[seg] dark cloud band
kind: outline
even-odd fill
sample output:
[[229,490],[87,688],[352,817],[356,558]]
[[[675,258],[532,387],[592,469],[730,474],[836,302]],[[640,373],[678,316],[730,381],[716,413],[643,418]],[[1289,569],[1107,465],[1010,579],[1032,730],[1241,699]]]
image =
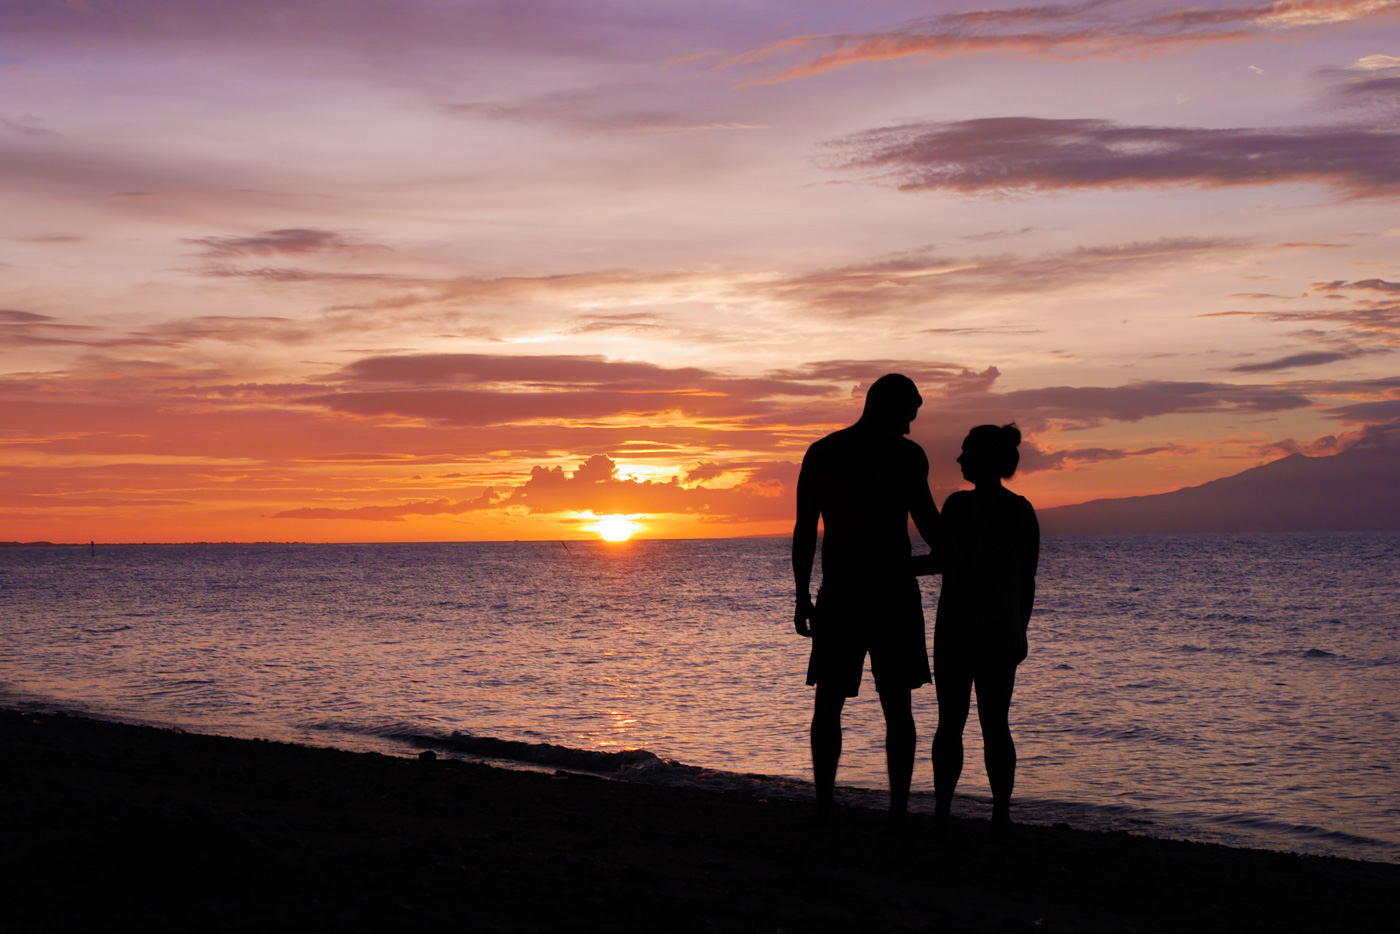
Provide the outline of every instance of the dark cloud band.
[[1215,129],[1131,126],[1103,120],[1001,117],[961,121],[916,123],[870,130],[834,142],[839,168],[872,171],[905,190],[948,190],[972,193],[1189,185],[1208,187],[1307,182],[1325,184],[1355,196],[1400,195],[1400,133],[1347,127],[1313,127],[1286,129]]

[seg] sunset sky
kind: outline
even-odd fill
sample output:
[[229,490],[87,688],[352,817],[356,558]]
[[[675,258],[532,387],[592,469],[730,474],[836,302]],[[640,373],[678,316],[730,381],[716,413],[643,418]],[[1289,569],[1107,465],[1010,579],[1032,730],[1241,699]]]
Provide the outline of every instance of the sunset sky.
[[1015,419],[1027,435],[1016,489],[1040,507],[1169,490],[1228,475],[1296,451],[1327,455],[1400,422],[1400,0],[1286,0],[1265,4],[1109,2],[1052,5],[861,2],[337,0],[16,0],[0,5],[0,541],[343,541],[592,538],[599,516],[626,515],[650,538],[774,534],[791,529],[796,468],[808,443],[858,417],[864,386],[886,371],[912,376],[926,399],[911,436],[928,450],[937,501],[960,484],[954,458],[969,426]]

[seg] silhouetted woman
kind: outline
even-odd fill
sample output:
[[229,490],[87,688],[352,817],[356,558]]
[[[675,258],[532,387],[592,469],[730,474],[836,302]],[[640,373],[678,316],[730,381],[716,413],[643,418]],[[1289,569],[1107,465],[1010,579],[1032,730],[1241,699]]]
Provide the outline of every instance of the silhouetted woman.
[[1017,666],[1027,655],[1027,627],[1034,602],[1040,531],[1031,503],[1003,487],[1001,480],[1013,476],[1019,461],[1020,430],[1013,425],[981,425],[969,431],[958,460],[964,478],[975,485],[973,490],[955,492],[947,499],[942,514],[943,580],[935,624],[934,671],[939,717],[932,753],[936,800],[935,828],[942,833],[948,826],[951,801],[963,767],[963,733],[975,684],[988,776],[993,795],[993,836],[1004,837],[1011,823],[1009,808],[1015,777],[1016,755],[1008,720]]

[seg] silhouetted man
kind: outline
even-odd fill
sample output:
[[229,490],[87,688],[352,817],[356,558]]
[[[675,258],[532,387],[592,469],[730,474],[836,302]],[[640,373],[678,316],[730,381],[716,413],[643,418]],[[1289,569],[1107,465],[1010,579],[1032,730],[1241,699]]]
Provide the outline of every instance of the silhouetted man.
[[[912,563],[908,522],[911,516],[924,540],[934,545],[939,515],[927,485],[928,462],[922,447],[905,437],[923,401],[911,379],[890,373],[871,384],[860,421],[812,444],[804,457],[798,484],[792,556],[796,588],[795,631],[813,639],[806,683],[816,686],[811,739],[818,823],[829,821],[842,742],[841,715],[846,698],[857,695],[867,652],[885,717],[891,824],[899,825],[906,811],[917,736],[911,710],[911,690],[931,681],[920,594]],[[823,579],[815,607],[810,598],[810,583],[819,516],[823,523],[822,560]]]

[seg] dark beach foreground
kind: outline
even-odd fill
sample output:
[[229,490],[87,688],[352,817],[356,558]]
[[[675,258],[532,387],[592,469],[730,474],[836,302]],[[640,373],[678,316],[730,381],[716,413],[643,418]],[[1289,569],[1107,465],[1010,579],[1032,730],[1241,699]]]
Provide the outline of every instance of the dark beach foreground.
[[512,772],[466,762],[421,760],[198,735],[77,718],[0,710],[0,868],[8,893],[0,901],[0,929],[22,931],[140,928],[148,930],[584,930],[641,926],[670,930],[813,931],[1394,931],[1400,866],[1305,857],[1052,827],[1020,826],[1011,846],[990,845],[982,821],[960,820],[949,838],[934,844],[926,821],[917,815],[903,836],[885,835],[880,813],[843,809],[830,830],[809,829],[807,805],[735,794],[643,786],[576,775]]

